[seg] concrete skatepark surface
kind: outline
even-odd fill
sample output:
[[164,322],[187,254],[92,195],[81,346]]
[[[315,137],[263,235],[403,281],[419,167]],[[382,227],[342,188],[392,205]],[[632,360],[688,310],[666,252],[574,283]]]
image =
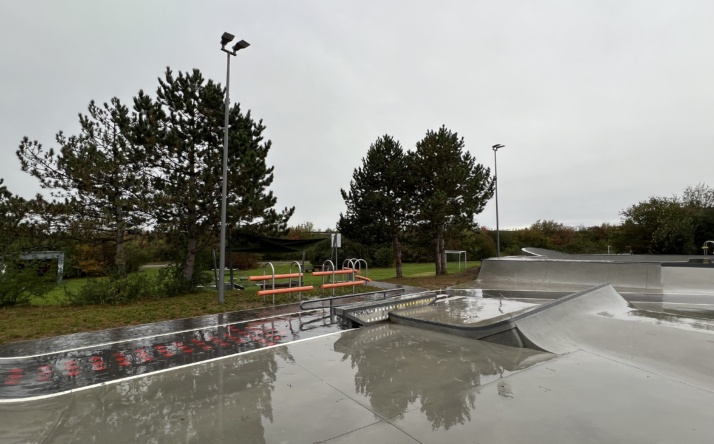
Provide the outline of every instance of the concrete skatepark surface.
[[[714,321],[704,316],[676,316],[641,309],[604,281],[590,286],[592,277],[575,273],[570,282],[554,284],[549,291],[532,291],[523,299],[487,299],[489,295],[527,290],[552,284],[532,273],[530,280],[517,276],[524,259],[500,260],[498,271],[514,279],[500,279],[488,270],[473,286],[480,290],[451,294],[433,306],[421,306],[394,312],[399,316],[445,328],[482,328],[498,324],[520,339],[521,348],[501,344],[502,332],[478,340],[421,327],[384,322],[357,329],[327,331],[313,337],[252,349],[236,348],[236,353],[101,382],[33,398],[7,398],[0,401],[0,443],[129,442],[199,442],[460,443],[711,443],[714,431]],[[662,307],[664,295],[684,293],[662,284],[662,267],[658,289],[655,275],[634,273],[632,281],[622,278],[622,288],[641,291],[642,303]],[[686,293],[708,304],[713,296],[705,291],[714,281],[706,268],[692,279],[698,280]],[[686,266],[667,282],[691,282]],[[587,287],[569,293],[558,286]]]

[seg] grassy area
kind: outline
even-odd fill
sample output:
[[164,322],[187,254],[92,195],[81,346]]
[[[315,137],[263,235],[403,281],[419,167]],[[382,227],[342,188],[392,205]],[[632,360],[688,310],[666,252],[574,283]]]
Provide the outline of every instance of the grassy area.
[[[215,289],[205,290],[192,294],[115,306],[102,305],[80,306],[70,306],[65,303],[65,288],[75,291],[84,283],[85,279],[70,279],[57,286],[45,299],[33,300],[31,306],[13,307],[0,309],[0,344],[80,332],[97,330],[212,314],[256,308],[272,304],[272,296],[267,296],[265,305],[262,297],[257,295],[259,287],[246,281],[239,281],[240,277],[264,274],[262,268],[235,272],[236,281],[246,285],[245,291],[226,291],[224,304],[219,306]],[[449,275],[435,277],[433,264],[403,264],[404,278],[396,279],[393,268],[370,269],[368,273],[371,279],[436,289],[475,280],[480,262],[468,262],[467,269],[459,271],[456,263],[449,265]],[[283,294],[275,296],[276,305],[297,301],[297,296]],[[319,288],[322,278],[306,275],[304,284]],[[288,273],[290,264],[276,264],[276,273]],[[320,289],[303,294],[303,298],[323,295]],[[337,289],[336,294],[351,292],[352,286],[345,289]],[[141,273],[157,273],[156,269],[147,269]],[[324,296],[330,296],[333,292],[326,290]],[[370,290],[365,287],[357,287],[363,291]]]

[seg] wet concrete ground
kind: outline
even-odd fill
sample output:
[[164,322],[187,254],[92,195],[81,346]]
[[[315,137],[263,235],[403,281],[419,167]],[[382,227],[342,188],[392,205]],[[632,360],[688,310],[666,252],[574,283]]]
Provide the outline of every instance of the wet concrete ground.
[[248,442],[255,443],[351,441],[373,434],[379,442],[417,442],[391,423],[413,413],[436,429],[447,430],[466,423],[476,415],[478,391],[481,387],[536,364],[551,360],[555,356],[524,349],[516,349],[388,324],[348,331],[179,368],[166,372],[154,373],[39,400],[0,405],[0,416],[4,425],[4,442],[38,442],[55,443],[78,442]]
[[[630,307],[611,287],[603,286],[583,296],[528,317],[518,327],[537,344],[558,354],[496,344],[403,325],[385,323],[354,330],[342,330],[319,313],[240,322],[115,343],[21,360],[52,359],[65,391],[51,389],[35,364],[30,385],[8,383],[3,389],[41,395],[35,398],[0,400],[0,443],[148,442],[157,443],[283,442],[496,443],[540,442],[557,443],[603,442],[608,443],[709,443],[714,430],[714,338],[710,320],[678,317]],[[522,317],[530,302],[541,302],[534,298],[506,302],[513,311],[502,313],[504,301],[454,297],[437,305],[437,310],[453,312],[430,315],[459,325],[484,323],[490,315]],[[118,378],[102,380],[93,367],[95,357],[106,358]],[[67,368],[67,353],[81,355],[83,364]],[[2,364],[4,382],[22,378],[10,377],[13,366]],[[78,376],[64,373],[79,370]]]

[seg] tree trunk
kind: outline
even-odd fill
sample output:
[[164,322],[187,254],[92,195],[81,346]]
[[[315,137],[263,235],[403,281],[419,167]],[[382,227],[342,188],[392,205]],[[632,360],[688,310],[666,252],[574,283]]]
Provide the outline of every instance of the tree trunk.
[[444,238],[444,231],[442,231],[439,237],[439,262],[441,262],[441,274],[446,274],[446,242]]
[[126,225],[121,205],[119,204],[115,204],[115,214],[117,223],[116,232],[116,243],[115,256],[114,260],[117,274],[121,277],[126,277],[127,273],[126,266],[126,254],[124,246],[125,240]]
[[191,282],[193,277],[195,265],[196,255],[197,239],[192,237],[193,238],[189,238],[187,245],[187,252],[183,270],[183,279],[185,283]]
[[396,277],[399,278],[403,277],[402,263],[401,252],[402,254],[401,245],[399,241],[398,235],[393,236],[393,248],[395,259],[395,265]]
[[440,256],[440,241],[441,233],[439,232],[435,241],[435,274],[438,275],[442,274]]
[[117,272],[118,276],[122,277],[126,277],[127,273],[126,266],[126,254],[124,246],[124,231],[123,226],[117,229],[116,238],[115,265]]
[[447,274],[446,266],[445,249],[445,240],[444,238],[445,234],[443,229],[440,229],[437,234],[437,237],[435,243],[435,261],[436,275]]

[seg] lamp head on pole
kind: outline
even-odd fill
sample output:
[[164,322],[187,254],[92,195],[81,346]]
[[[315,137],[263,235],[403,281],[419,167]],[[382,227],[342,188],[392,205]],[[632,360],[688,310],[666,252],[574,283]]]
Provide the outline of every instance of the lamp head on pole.
[[224,47],[234,39],[234,35],[231,34],[227,32],[224,32],[221,38],[221,46]]
[[493,147],[492,147],[494,151],[498,151],[497,150],[505,147],[504,145],[500,144],[495,144],[497,145],[493,145]]
[[250,46],[250,44],[244,40],[241,40],[235,44],[232,49],[233,49],[234,52],[236,52],[242,49],[244,49]]

